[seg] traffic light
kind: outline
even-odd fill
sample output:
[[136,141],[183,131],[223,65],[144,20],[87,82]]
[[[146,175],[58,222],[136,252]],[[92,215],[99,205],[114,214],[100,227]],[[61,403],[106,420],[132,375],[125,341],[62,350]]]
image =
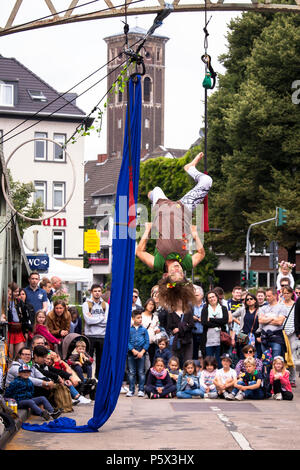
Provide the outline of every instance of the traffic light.
[[249,274],[249,287],[255,287],[257,283],[257,277],[258,273],[253,271],[250,271]]
[[240,282],[241,286],[246,286],[247,284],[247,279],[246,270],[242,270],[240,274]]
[[287,223],[287,210],[284,209],[279,207],[278,210],[278,226],[280,226]]

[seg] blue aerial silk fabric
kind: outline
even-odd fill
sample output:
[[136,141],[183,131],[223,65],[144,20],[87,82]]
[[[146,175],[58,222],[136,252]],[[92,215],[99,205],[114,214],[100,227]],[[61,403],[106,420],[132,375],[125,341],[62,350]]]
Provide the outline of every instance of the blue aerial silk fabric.
[[124,376],[126,358],[127,354],[131,316],[135,255],[135,236],[136,230],[134,224],[128,225],[130,176],[132,173],[134,199],[137,204],[140,163],[141,123],[141,85],[140,76],[136,76],[135,81],[130,78],[129,85],[130,126],[131,154],[130,160],[128,109],[126,120],[124,140],[123,158],[118,182],[115,209],[114,228],[112,251],[112,279],[110,305],[104,347],[102,356],[94,407],[93,417],[88,421],[87,425],[77,426],[75,421],[64,418],[59,418],[51,422],[38,425],[23,423],[22,428],[27,430],[40,432],[73,433],[96,432],[109,418],[115,409],[118,399]]

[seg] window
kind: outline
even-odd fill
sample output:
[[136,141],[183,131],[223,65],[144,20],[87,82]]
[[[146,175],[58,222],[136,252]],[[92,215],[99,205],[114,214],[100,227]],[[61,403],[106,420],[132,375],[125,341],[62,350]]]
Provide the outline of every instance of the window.
[[119,88],[118,93],[118,101],[120,104],[123,100],[123,93]]
[[121,129],[122,127],[122,121],[120,118],[118,121],[118,129]]
[[151,100],[151,79],[148,77],[147,76],[144,80],[144,102],[150,102]]
[[0,105],[3,106],[14,106],[14,85],[5,83],[1,82],[3,83],[0,83]]
[[[35,141],[34,154],[34,159],[37,160],[47,160],[47,141],[45,140],[37,140]],[[36,140],[37,139],[46,139],[47,137],[47,133],[39,132],[35,132],[34,136]]]
[[160,61],[161,49],[159,48],[157,48],[157,61]]
[[[53,160],[59,162],[64,162],[66,157],[65,152],[61,147],[62,146],[65,144],[66,140],[66,135],[64,134],[54,134],[54,138],[53,140],[58,143],[56,144],[54,144],[54,151]],[[59,144],[61,145],[56,145]]]
[[62,207],[65,203],[65,183],[61,182],[54,182],[53,185],[53,209],[58,209]]
[[150,128],[150,120],[146,118],[145,121],[145,128]]
[[35,181],[34,184],[35,188],[34,201],[35,202],[39,199],[41,200],[45,208],[46,208],[47,202],[47,183],[44,181]]
[[47,100],[47,99],[42,91],[32,90],[28,90],[28,92],[32,100],[35,101],[46,102]]
[[64,256],[65,242],[65,233],[63,230],[61,231],[54,230],[53,233],[53,256],[55,257],[59,257],[63,258]]

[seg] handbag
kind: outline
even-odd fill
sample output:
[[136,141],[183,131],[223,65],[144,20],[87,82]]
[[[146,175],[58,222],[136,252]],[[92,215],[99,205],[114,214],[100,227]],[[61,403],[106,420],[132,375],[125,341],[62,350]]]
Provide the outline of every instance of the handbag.
[[220,340],[223,345],[229,347],[232,345],[232,341],[230,336],[227,332],[221,331],[220,334]]
[[236,337],[238,343],[240,344],[247,345],[249,342],[249,338],[248,334],[242,333],[244,332],[239,332]]

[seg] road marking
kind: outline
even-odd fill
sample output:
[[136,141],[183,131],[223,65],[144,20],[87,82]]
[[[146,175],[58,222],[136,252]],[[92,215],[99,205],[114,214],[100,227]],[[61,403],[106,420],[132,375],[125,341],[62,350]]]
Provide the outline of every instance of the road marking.
[[228,430],[234,439],[242,450],[253,450],[244,435],[238,431],[237,432],[237,428],[234,424],[227,416],[222,413],[222,411],[219,407],[215,406],[210,406],[211,410],[217,412],[217,415],[220,420],[225,426]]

